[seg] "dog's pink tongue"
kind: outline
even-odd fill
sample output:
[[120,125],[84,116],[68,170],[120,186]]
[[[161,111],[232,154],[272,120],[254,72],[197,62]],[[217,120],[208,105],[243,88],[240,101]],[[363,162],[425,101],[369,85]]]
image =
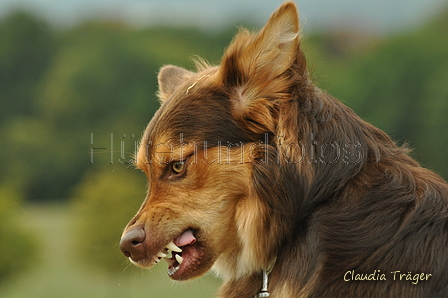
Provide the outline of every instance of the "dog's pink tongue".
[[187,230],[180,236],[174,240],[174,243],[179,247],[195,243],[196,242],[196,238],[193,236],[193,232],[191,230]]

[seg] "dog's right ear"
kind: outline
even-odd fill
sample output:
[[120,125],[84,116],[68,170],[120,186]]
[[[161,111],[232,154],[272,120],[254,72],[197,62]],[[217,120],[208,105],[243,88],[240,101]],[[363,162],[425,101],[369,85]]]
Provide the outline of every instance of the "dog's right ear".
[[185,80],[191,77],[194,73],[187,70],[183,68],[171,65],[168,65],[161,68],[158,75],[158,79],[159,89],[158,93],[159,97],[162,102],[168,99],[177,87]]

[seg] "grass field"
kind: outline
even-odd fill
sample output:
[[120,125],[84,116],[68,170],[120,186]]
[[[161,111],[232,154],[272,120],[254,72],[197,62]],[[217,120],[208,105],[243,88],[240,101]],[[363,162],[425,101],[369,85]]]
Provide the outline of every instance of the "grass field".
[[24,223],[37,237],[40,241],[41,254],[39,260],[30,270],[7,284],[2,283],[0,287],[0,298],[50,298],[54,297],[75,298],[125,298],[141,297],[156,298],[169,298],[174,297],[193,298],[210,298],[215,297],[216,290],[220,282],[211,276],[203,277],[195,281],[184,283],[173,283],[166,274],[167,265],[163,262],[151,270],[142,270],[138,268],[129,266],[122,274],[106,274],[100,270],[90,267],[82,261],[75,259],[72,247],[72,224],[74,220],[73,216],[65,206],[48,205],[50,206],[36,206],[24,208],[21,216]]

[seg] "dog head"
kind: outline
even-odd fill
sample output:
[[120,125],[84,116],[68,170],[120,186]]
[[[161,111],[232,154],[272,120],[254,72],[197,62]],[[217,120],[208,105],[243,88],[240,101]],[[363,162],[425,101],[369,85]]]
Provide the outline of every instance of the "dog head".
[[169,263],[168,275],[175,280],[185,280],[202,275],[213,267],[225,279],[236,278],[268,267],[281,243],[285,228],[282,224],[297,206],[272,199],[289,195],[281,180],[288,168],[278,166],[272,153],[279,150],[274,136],[296,137],[297,120],[288,116],[294,108],[289,105],[291,98],[306,89],[308,84],[305,60],[299,46],[300,41],[297,9],[293,3],[285,3],[272,15],[267,24],[260,32],[253,34],[243,30],[236,37],[225,53],[220,67],[210,67],[201,62],[196,73],[174,66],[165,66],[159,73],[159,95],[162,104],[146,129],[136,156],[137,165],[148,177],[148,194],[139,211],[126,227],[119,246],[123,252],[136,266],[149,268],[164,258]]

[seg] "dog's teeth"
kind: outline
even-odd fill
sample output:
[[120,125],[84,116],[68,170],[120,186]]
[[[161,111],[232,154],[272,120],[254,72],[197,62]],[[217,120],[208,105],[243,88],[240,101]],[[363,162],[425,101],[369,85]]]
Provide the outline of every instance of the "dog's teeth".
[[183,260],[183,259],[180,255],[176,254],[175,257],[175,258],[179,264],[182,264]]
[[175,262],[175,260],[170,258],[162,258],[169,264],[167,265],[172,266]]
[[176,268],[169,268],[168,271],[168,275],[170,275],[170,276],[174,274],[177,270],[174,269]]
[[170,275],[170,276],[176,273],[180,267],[181,266],[176,266],[178,267],[172,267],[168,269],[168,275]]
[[179,247],[175,245],[173,241],[171,241],[167,246],[166,244],[166,248],[175,252],[182,252],[182,251]]
[[166,254],[161,251],[162,252],[158,252],[156,255],[157,257],[162,258],[168,257],[167,256],[167,254]]

